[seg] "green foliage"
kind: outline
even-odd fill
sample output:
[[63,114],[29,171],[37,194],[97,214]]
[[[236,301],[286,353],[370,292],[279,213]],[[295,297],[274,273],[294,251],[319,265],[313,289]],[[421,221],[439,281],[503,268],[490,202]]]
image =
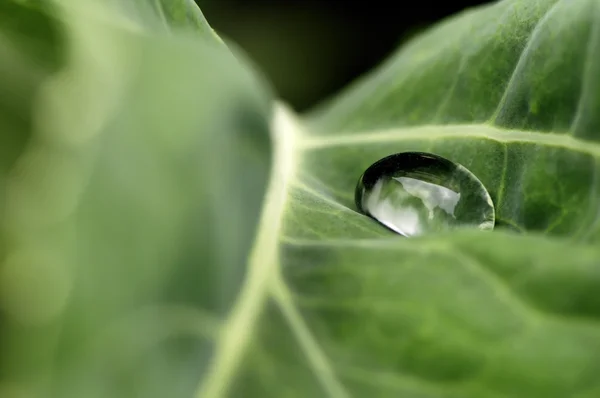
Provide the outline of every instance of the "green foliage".
[[[89,397],[158,397],[191,395],[210,354],[219,319],[228,312],[245,274],[246,260],[252,243],[270,167],[269,98],[207,26],[166,30],[140,8],[145,24],[139,24],[134,7],[123,13],[108,3],[78,0],[37,6],[3,2],[0,13],[6,19],[0,39],[2,92],[0,195],[3,207],[0,285],[2,324],[0,331],[1,372],[0,397],[14,397],[22,388],[24,396]],[[178,13],[156,13],[156,21]]]
[[[0,249],[1,363],[0,396],[82,397],[245,397],[592,398],[600,395],[600,164],[600,3],[596,0],[506,0],[452,17],[404,46],[379,68],[308,115],[299,117],[273,98],[242,56],[219,40],[190,1],[90,1],[12,2],[0,4],[0,191],[2,239]],[[431,151],[466,166],[486,185],[495,204],[499,226],[493,233],[469,230],[406,239],[392,233],[356,211],[352,200],[356,181],[366,167],[386,155],[406,151]]]

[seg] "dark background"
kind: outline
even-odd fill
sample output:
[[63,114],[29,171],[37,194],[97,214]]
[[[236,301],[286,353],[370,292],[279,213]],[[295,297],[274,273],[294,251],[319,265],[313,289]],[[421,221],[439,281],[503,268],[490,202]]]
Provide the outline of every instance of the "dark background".
[[210,24],[219,34],[241,46],[267,77],[280,97],[299,111],[303,111],[336,92],[360,75],[372,69],[408,38],[443,18],[467,8],[489,2],[481,0],[432,1],[422,0],[401,2],[374,0],[357,2],[334,0],[196,0]]

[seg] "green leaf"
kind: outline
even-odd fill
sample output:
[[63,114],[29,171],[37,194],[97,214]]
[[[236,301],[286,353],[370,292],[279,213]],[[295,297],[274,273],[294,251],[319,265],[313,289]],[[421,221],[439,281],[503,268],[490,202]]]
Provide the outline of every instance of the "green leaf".
[[[227,314],[243,281],[268,178],[271,148],[268,134],[271,109],[271,96],[242,61],[213,40],[212,31],[154,29],[152,16],[139,9],[140,24],[129,14],[107,2],[89,1],[22,4],[8,1],[0,5],[0,81],[1,166],[0,171],[0,231],[0,396],[72,397],[191,396],[199,379],[198,374],[208,365],[220,318]],[[201,15],[190,7],[188,15]]]
[[[600,143],[600,3],[596,0],[506,0],[452,17],[404,46],[382,66],[309,115],[298,117],[283,104],[273,103],[243,61],[212,41],[212,30],[195,29],[151,2],[62,2],[48,12],[13,5],[2,31],[0,66],[13,74],[0,75],[0,84],[24,95],[14,114],[27,121],[7,136],[0,183],[3,205],[0,281],[2,376],[0,396],[21,393],[63,397],[348,397],[473,398],[592,398],[600,395],[600,266]],[[492,195],[500,224],[495,232],[464,231],[404,239],[356,211],[352,197],[359,175],[373,162],[392,153],[415,150],[433,152],[462,164],[480,178]],[[29,42],[6,22],[21,12],[29,27],[49,27]],[[9,126],[12,101],[0,98],[0,124]]]
[[[266,259],[252,269],[237,302],[242,311],[232,313],[208,377],[199,396],[218,397],[227,389],[231,396],[480,398],[511,397],[597,397],[600,393],[600,299],[600,170],[600,3],[596,0],[571,1],[507,0],[466,12],[445,21],[403,47],[382,66],[301,120],[281,108],[275,122],[275,172],[280,184],[268,192],[280,201],[264,208],[270,222],[260,227],[279,237],[277,261],[269,266],[271,246],[258,246]],[[464,231],[406,239],[386,230],[354,209],[354,186],[364,169],[387,154],[414,150],[436,153],[464,165],[483,181],[494,199],[500,224],[495,232]],[[258,322],[255,314],[261,302],[264,306]]]
[[79,11],[99,14],[108,20],[116,18],[147,30],[168,32],[180,34],[185,31],[197,33],[197,37],[207,40],[220,41],[220,39],[214,32],[193,0],[132,0],[128,1],[116,0],[53,0],[59,4],[68,8],[77,7]]

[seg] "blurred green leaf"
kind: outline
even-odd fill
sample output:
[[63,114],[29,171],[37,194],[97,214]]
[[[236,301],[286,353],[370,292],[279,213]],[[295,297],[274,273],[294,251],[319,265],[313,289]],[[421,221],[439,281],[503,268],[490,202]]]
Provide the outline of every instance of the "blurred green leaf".
[[[597,397],[600,393],[600,298],[600,185],[598,168],[600,153],[600,6],[598,1],[506,0],[453,17],[411,41],[377,70],[302,119],[278,102],[271,116],[271,99],[241,58],[214,42],[211,29],[159,29],[158,20],[181,27],[174,13],[152,3],[66,2],[48,10],[12,5],[2,26],[0,50],[13,56],[1,58],[0,66],[13,74],[0,77],[4,92],[22,93],[21,105],[0,97],[2,126],[18,126],[2,137],[6,153],[0,182],[3,203],[0,302],[3,307],[1,396],[16,396],[21,387],[34,396],[79,397],[322,397],[532,398]],[[417,150],[436,153],[464,165],[481,179],[492,195],[500,222],[523,233],[466,231],[403,239],[354,210],[353,195],[358,176],[373,162],[392,153]],[[8,21],[18,17],[32,28],[24,37]]]
[[[118,0],[99,0],[95,1],[87,0],[53,0],[67,9],[75,7],[80,12],[91,12],[100,15],[108,21],[117,19],[126,20],[130,23],[151,31],[178,33],[189,31],[196,32],[196,39],[220,41],[193,0],[132,0],[128,1]],[[84,8],[80,5],[84,3]]]
[[[206,29],[167,31],[153,28],[150,13],[139,12],[142,24],[128,13],[107,3],[62,1],[42,6],[2,2],[0,32],[1,74],[0,124],[3,128],[0,183],[3,208],[0,273],[0,353],[0,395],[75,397],[190,396],[209,360],[221,318],[228,313],[244,277],[267,182],[270,161],[269,122],[271,109],[269,96],[251,72],[222,45],[215,46],[212,31]],[[166,14],[169,21],[179,21],[174,7]],[[201,15],[190,7],[188,15]]]

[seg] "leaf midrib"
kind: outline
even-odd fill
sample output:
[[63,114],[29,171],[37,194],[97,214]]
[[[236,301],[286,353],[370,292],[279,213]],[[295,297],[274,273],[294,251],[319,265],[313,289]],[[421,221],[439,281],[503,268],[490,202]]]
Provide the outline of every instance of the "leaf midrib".
[[270,130],[274,147],[270,180],[265,197],[261,218],[259,222],[255,241],[248,261],[247,275],[228,317],[224,324],[216,349],[211,368],[196,390],[195,396],[199,398],[214,398],[225,396],[230,385],[230,380],[234,377],[254,333],[256,325],[266,301],[270,294],[270,286],[278,275],[279,259],[278,247],[284,209],[288,199],[288,187],[297,167],[296,146],[297,128],[289,110],[280,104],[275,104],[272,125]]

